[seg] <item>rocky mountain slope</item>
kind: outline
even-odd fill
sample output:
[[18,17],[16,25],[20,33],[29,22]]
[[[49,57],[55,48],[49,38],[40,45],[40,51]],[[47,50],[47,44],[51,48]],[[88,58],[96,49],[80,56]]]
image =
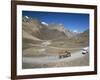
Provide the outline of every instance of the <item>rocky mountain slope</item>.
[[45,23],[38,21],[40,20],[34,19],[30,18],[32,17],[26,17],[25,15],[22,19],[22,26],[23,30],[35,37],[36,37],[43,40],[49,40],[56,39],[60,37],[64,38],[67,37],[65,38],[70,38],[76,35],[74,34],[76,33],[74,33],[69,30],[65,29],[63,25],[61,24],[45,24],[47,23],[43,24]]
[[88,45],[89,35],[89,30],[87,30],[82,33],[77,33],[79,34],[70,31],[70,30],[64,28],[63,24],[48,24],[44,22],[39,21],[38,19],[34,19],[30,17],[26,16],[22,17],[22,32],[23,30],[22,34],[23,49],[27,47],[30,47],[34,44],[42,44],[42,42],[49,40],[56,42],[58,41],[57,45],[58,43],[59,45],[59,40],[61,43],[61,40],[63,44],[63,41],[65,45],[66,43],[66,45],[71,43],[72,44],[81,44],[85,46],[86,45]]

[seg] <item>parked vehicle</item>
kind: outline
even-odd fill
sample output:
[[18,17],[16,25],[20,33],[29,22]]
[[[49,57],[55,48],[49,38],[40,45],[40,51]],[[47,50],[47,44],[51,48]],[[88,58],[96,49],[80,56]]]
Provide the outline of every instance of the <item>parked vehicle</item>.
[[87,47],[86,47],[82,49],[82,54],[87,54],[89,52],[89,48]]

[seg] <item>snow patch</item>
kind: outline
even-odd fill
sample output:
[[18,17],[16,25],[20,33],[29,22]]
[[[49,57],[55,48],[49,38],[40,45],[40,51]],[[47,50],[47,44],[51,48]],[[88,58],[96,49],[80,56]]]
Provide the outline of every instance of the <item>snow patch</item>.
[[78,33],[78,30],[73,30],[74,33]]
[[28,19],[30,17],[26,16],[24,16]]
[[45,22],[41,22],[42,24],[47,26],[49,25]]
[[77,34],[81,33],[81,32],[77,30],[73,30],[72,32]]

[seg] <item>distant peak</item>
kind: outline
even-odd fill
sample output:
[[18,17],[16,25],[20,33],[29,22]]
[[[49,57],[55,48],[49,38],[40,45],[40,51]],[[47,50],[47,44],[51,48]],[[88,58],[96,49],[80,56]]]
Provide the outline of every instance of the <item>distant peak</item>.
[[80,34],[81,32],[78,30],[73,30],[72,32],[76,34]]

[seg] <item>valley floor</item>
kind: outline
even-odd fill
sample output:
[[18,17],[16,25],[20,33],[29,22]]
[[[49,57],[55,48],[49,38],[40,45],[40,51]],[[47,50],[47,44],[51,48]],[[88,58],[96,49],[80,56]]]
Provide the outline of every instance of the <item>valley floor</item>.
[[82,53],[82,49],[79,50],[74,52],[72,52],[70,57],[60,58],[59,59],[59,55],[52,55],[46,56],[32,57],[23,56],[23,61],[22,59],[23,65],[23,69],[32,68],[47,68],[51,67],[49,68],[54,67],[62,67],[77,66],[88,66],[89,64],[89,53],[84,55]]

